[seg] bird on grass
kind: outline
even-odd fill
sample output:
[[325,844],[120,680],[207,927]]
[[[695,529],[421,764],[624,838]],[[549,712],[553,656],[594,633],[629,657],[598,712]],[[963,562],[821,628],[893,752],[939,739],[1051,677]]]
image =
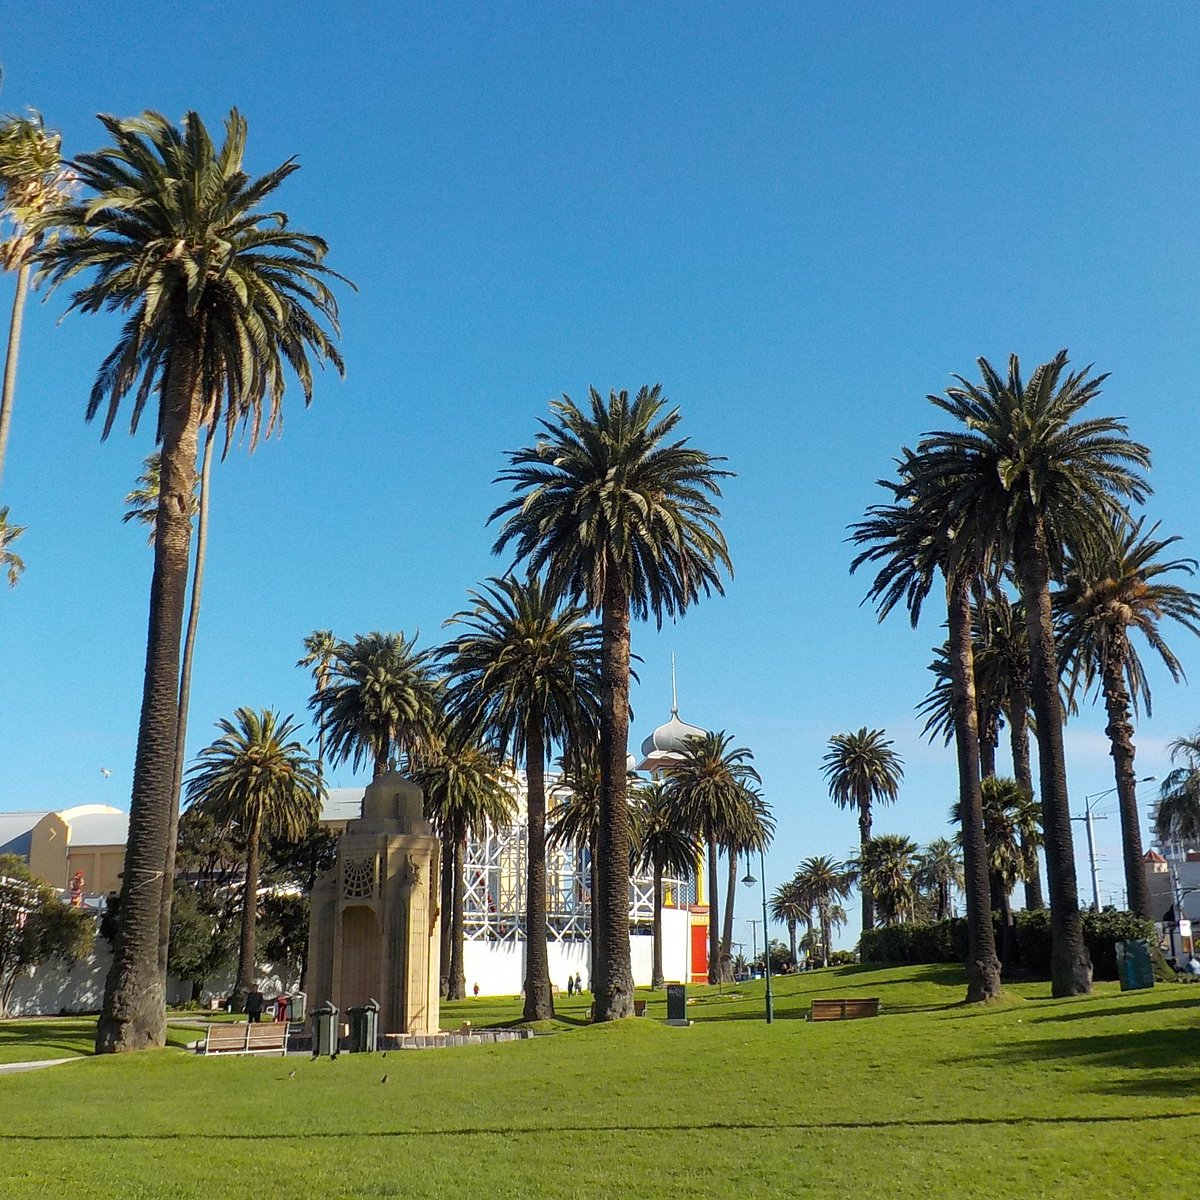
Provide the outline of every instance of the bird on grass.
[[295,1069],[289,1071],[287,1078],[292,1081],[296,1076],[297,1073]]
[[388,1076],[389,1075],[385,1074],[380,1081],[381,1084],[386,1084],[388,1081]]

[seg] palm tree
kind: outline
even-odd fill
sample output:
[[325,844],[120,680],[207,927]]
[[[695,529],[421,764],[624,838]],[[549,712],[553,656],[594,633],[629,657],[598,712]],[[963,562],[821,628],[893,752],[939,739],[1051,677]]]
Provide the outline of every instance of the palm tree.
[[1143,535],[1144,517],[1134,522],[1114,520],[1104,526],[1102,536],[1084,545],[1068,558],[1063,589],[1053,598],[1058,613],[1059,656],[1069,672],[1071,691],[1081,682],[1086,689],[1096,687],[1103,696],[1108,718],[1107,732],[1113,757],[1121,824],[1124,867],[1129,910],[1152,919],[1152,906],[1144,869],[1140,819],[1137,804],[1133,722],[1143,702],[1148,716],[1152,714],[1150,686],[1131,634],[1139,632],[1177,683],[1185,676],[1181,664],[1162,636],[1161,623],[1172,619],[1192,633],[1200,633],[1200,595],[1163,577],[1178,572],[1193,575],[1197,564],[1194,559],[1167,559],[1162,553],[1179,538],[1156,539],[1157,524]]
[[[328,685],[333,673],[333,667],[339,655],[345,653],[348,647],[329,630],[316,630],[303,639],[305,653],[296,663],[297,667],[311,669],[316,693],[322,693]],[[318,757],[319,769],[324,777],[325,749],[325,731],[323,722],[318,721]]]
[[1182,737],[1173,741],[1169,748],[1172,763],[1182,759],[1184,764],[1171,770],[1160,786],[1160,795],[1155,820],[1155,833],[1160,842],[1167,844],[1200,843],[1200,732],[1190,737]]
[[663,879],[669,873],[682,880],[690,879],[694,873],[701,850],[700,842],[695,832],[681,821],[681,815],[673,804],[664,782],[656,781],[636,787],[633,794],[642,809],[641,834],[637,862],[639,869],[653,873],[653,954],[651,987],[657,989],[664,986],[662,921]]
[[951,912],[951,900],[954,890],[964,888],[964,873],[961,853],[949,839],[940,838],[932,841],[922,850],[918,858],[916,876],[920,886],[933,889],[936,896],[936,920],[942,921],[948,918]]
[[0,510],[0,569],[5,572],[10,587],[15,587],[25,568],[24,560],[10,547],[25,531],[25,527],[9,523],[9,506],[2,506]]
[[[857,808],[860,833],[860,853],[864,853],[871,836],[873,804],[894,803],[903,775],[903,763],[882,730],[869,730],[864,726],[858,732],[834,734],[829,740],[822,767],[831,797],[839,808]],[[874,904],[869,885],[865,883],[862,887],[862,922],[864,931],[874,927]]]
[[490,580],[482,591],[471,593],[473,608],[455,615],[446,623],[464,626],[466,631],[439,651],[451,678],[447,698],[449,711],[460,721],[494,741],[502,753],[524,758],[527,786],[526,970],[524,993],[524,1020],[550,1020],[554,1012],[548,961],[545,766],[552,745],[572,748],[594,743],[599,725],[600,691],[600,634],[581,607],[561,608],[536,576],[523,581],[511,577]]
[[871,893],[878,907],[880,917],[885,925],[901,923],[912,917],[918,890],[917,872],[919,866],[917,845],[903,835],[885,834],[872,837],[863,848],[855,865],[861,887]]
[[1114,418],[1075,419],[1098,394],[1106,376],[1089,377],[1090,368],[1068,373],[1065,349],[1023,381],[1017,356],[1010,357],[1007,377],[1003,377],[984,359],[978,359],[982,385],[955,376],[958,385],[928,399],[958,422],[956,428],[928,433],[920,442],[910,476],[925,493],[933,492],[946,511],[968,515],[972,536],[1000,562],[1012,561],[1025,612],[1030,656],[1030,695],[1036,720],[1052,935],[1052,992],[1057,996],[1090,992],[1091,972],[1078,903],[1063,741],[1063,717],[1051,608],[1050,579],[1062,576],[1069,550],[1101,537],[1107,524],[1124,516],[1124,499],[1141,500],[1150,489],[1139,471],[1149,465],[1149,450],[1128,438],[1125,424]]
[[465,887],[464,855],[468,838],[485,836],[488,825],[501,826],[511,822],[516,806],[512,792],[505,786],[503,766],[499,755],[493,748],[471,741],[464,731],[452,729],[442,749],[413,772],[413,779],[424,790],[426,814],[440,834],[445,852],[452,858],[451,949],[447,993],[450,1000],[464,999],[466,995],[464,955],[464,907]]
[[498,476],[517,493],[489,519],[505,518],[494,549],[499,553],[511,545],[533,574],[545,571],[550,590],[600,614],[602,632],[602,706],[599,750],[602,802],[599,842],[599,912],[601,959],[594,985],[597,1020],[609,1020],[633,1015],[628,916],[629,842],[626,774],[630,669],[630,619],[681,615],[703,595],[723,591],[721,569],[732,569],[719,522],[720,481],[730,474],[715,466],[720,460],[671,437],[681,419],[678,409],[665,411],[666,401],[657,387],[641,389],[632,401],[627,391],[612,392],[607,402],[592,388],[586,412],[566,396],[552,404],[553,419],[541,422],[543,431],[535,445],[509,453],[509,468]]
[[34,254],[46,233],[38,224],[46,212],[66,200],[68,179],[61,158],[61,134],[46,129],[41,115],[31,111],[28,116],[0,117],[0,218],[8,227],[9,236],[0,240],[0,270],[16,271],[16,284],[10,321],[3,379],[0,389],[0,478],[4,468],[13,407],[20,340]]
[[324,684],[310,697],[309,706],[316,714],[318,728],[324,731],[326,749],[335,763],[349,760],[356,771],[364,761],[372,761],[374,778],[385,772],[396,753],[412,764],[438,747],[439,689],[430,668],[430,653],[416,651],[416,635],[407,639],[403,633],[389,634],[373,632],[337,646]]
[[226,123],[225,143],[217,149],[197,113],[186,114],[181,130],[154,112],[129,120],[100,117],[114,144],[74,161],[71,169],[90,195],[48,211],[43,222],[62,231],[36,253],[41,273],[53,286],[91,277],[71,295],[70,308],[84,312],[119,311],[128,314],[118,342],[102,364],[88,402],[88,419],[105,407],[103,436],[109,435],[124,397],[133,393],[131,428],[136,429],[148,399],[158,396],[157,432],[161,448],[161,483],[155,542],[147,656],[122,895],[122,924],[96,1037],[98,1050],[115,1051],[162,1044],[166,1032],[161,980],[157,967],[160,919],[170,894],[144,885],[163,872],[173,815],[182,629],[189,568],[191,509],[200,427],[225,424],[227,439],[239,421],[247,423],[252,449],[265,421],[268,435],[278,422],[288,373],[295,376],[307,403],[312,397],[312,358],[343,368],[336,346],[337,312],[323,240],[292,230],[281,213],[260,206],[298,166],[291,160],[257,180],[243,173],[246,121],[233,109]]
[[865,547],[852,563],[851,572],[868,562],[881,563],[868,594],[877,604],[880,621],[900,602],[907,608],[914,629],[937,572],[944,578],[949,635],[948,656],[960,802],[964,818],[962,826],[968,938],[968,1002],[982,1002],[1000,995],[1000,963],[995,950],[988,882],[986,846],[980,785],[981,763],[972,637],[973,593],[992,572],[987,548],[971,527],[970,519],[945,503],[930,479],[920,474],[917,457],[905,448],[898,462],[899,481],[879,481],[895,502],[871,506],[865,519],[852,527],[852,541]]
[[802,903],[806,903],[817,912],[820,935],[822,966],[828,966],[832,950],[832,933],[835,926],[845,922],[845,915],[839,903],[849,895],[851,888],[850,877],[843,866],[824,856],[806,858],[801,864],[794,881]]
[[702,835],[708,849],[709,939],[708,983],[718,983],[722,978],[718,891],[718,848],[745,832],[752,806],[747,789],[762,781],[750,763],[754,755],[744,747],[732,748],[732,738],[721,731],[686,738],[681,758],[665,771],[667,793],[680,821]]
[[263,837],[279,837],[298,842],[315,826],[319,816],[323,791],[316,764],[299,740],[292,740],[300,726],[291,716],[281,719],[270,708],[258,712],[244,706],[235,711],[233,722],[224,718],[216,722],[222,736],[201,751],[189,774],[187,793],[189,805],[206,813],[220,825],[235,830],[245,847],[245,870],[238,969],[233,996],[235,1010],[243,1011],[247,991],[254,990],[256,971],[255,938],[260,867],[260,848]]
[[793,964],[798,964],[797,930],[800,923],[804,923],[807,929],[811,930],[813,923],[813,907],[799,885],[797,877],[781,885],[772,893],[769,904],[771,920],[787,925],[791,956]]
[[[993,910],[1001,913],[1002,961],[1010,963],[1015,951],[1011,895],[1018,881],[1023,880],[1036,863],[1037,848],[1041,845],[1040,808],[1027,791],[1014,779],[994,776],[983,781],[982,791],[985,834],[988,852],[988,865]],[[951,810],[951,821],[959,824],[961,817],[960,806],[956,803]]]
[[727,863],[727,879],[720,958],[722,964],[731,962],[732,956],[734,913],[739,875],[739,855],[752,855],[768,848],[775,830],[775,822],[767,803],[757,789],[746,787],[741,803],[730,814],[730,822],[726,828],[721,847],[725,852]]
[[568,847],[574,850],[582,864],[583,852],[587,852],[589,869],[588,892],[591,961],[589,974],[591,979],[596,979],[602,931],[596,917],[598,858],[597,849],[601,819],[601,788],[599,767],[594,754],[576,746],[575,753],[560,760],[559,786],[555,793],[555,804],[547,819],[547,845],[556,848]]

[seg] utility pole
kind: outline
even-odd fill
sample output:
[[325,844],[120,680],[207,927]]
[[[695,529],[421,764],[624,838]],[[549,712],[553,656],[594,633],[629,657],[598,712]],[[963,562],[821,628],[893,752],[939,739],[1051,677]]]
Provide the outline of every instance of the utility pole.
[[[1100,912],[1099,880],[1093,821],[1107,819],[1106,815],[1099,815],[1094,812],[1094,802],[1114,794],[1119,790],[1116,786],[1104,791],[1085,797],[1085,812],[1083,816],[1070,817],[1072,820],[1085,822],[1092,886],[1094,910]],[[1157,776],[1151,775],[1135,780],[1136,784],[1154,782]]]
[[752,930],[752,964],[757,958],[757,927],[760,922],[754,919],[748,919],[747,923],[751,924]]

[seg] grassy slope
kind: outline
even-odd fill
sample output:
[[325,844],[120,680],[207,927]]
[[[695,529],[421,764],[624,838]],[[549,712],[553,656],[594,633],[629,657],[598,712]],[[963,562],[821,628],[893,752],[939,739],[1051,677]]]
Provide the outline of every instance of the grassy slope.
[[[1192,1194],[1195,1174],[1185,1144],[1200,1137],[1197,1097],[1200,1080],[1200,988],[1176,986],[1123,996],[1107,985],[1091,998],[1051,1001],[1044,984],[1019,987],[1007,1002],[979,1012],[955,1006],[962,983],[945,968],[846,969],[779,981],[778,1022],[769,1029],[761,1020],[762,984],[719,996],[699,988],[690,1030],[633,1021],[500,1046],[324,1060],[208,1060],[171,1053],[91,1060],[41,1073],[0,1079],[0,1197],[63,1193],[99,1197],[404,1196],[489,1197],[724,1196],[975,1197],[1171,1197]],[[888,1015],[873,1021],[809,1025],[798,1019],[813,994],[882,995]],[[471,1000],[449,1008],[445,1023],[512,1017],[513,1004]]]

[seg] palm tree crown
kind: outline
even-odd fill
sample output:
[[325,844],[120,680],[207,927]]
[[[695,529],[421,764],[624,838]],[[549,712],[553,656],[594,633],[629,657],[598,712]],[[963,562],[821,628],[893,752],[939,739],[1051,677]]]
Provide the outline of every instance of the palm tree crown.
[[6,574],[10,587],[15,587],[25,568],[24,560],[11,548],[13,544],[25,531],[25,527],[9,523],[9,506],[2,506],[0,510],[0,569]]
[[509,453],[510,466],[497,480],[511,484],[517,495],[494,512],[489,520],[505,517],[495,548],[498,554],[513,545],[516,560],[527,562],[533,572],[545,572],[553,592],[581,600],[591,612],[603,609],[606,592],[615,583],[636,618],[681,614],[702,595],[723,591],[720,569],[732,570],[714,499],[721,496],[719,481],[732,474],[715,466],[724,460],[688,446],[686,439],[668,441],[681,419],[678,408],[663,413],[667,402],[657,385],[641,389],[632,401],[627,391],[612,392],[607,402],[592,388],[587,412],[565,396],[551,405],[555,420],[541,421],[544,432],[533,447]]
[[1200,732],[1190,737],[1182,737],[1172,742],[1169,748],[1172,763],[1182,760],[1182,765],[1173,767],[1160,786],[1160,796],[1155,817],[1155,834],[1162,843],[1200,844]]
[[416,635],[407,639],[403,633],[389,634],[375,632],[355,637],[352,643],[339,645],[334,655],[326,684],[312,695],[310,705],[325,736],[328,753],[336,761],[350,760],[355,769],[369,759],[377,776],[386,770],[394,753],[412,762],[437,744],[439,688],[430,669],[430,653],[416,651]]

